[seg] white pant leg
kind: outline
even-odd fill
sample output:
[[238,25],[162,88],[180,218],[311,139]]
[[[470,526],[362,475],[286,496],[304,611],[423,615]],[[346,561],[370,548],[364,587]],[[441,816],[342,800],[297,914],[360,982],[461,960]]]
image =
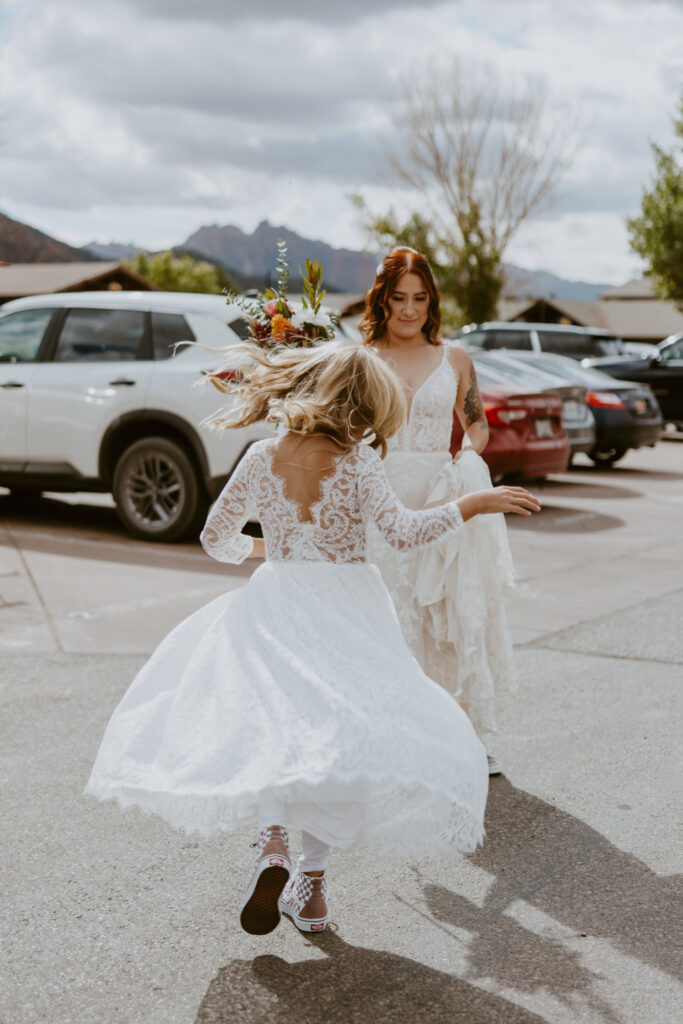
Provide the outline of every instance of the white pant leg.
[[258,818],[258,829],[260,831],[270,826],[277,825],[282,827],[286,827],[287,819],[287,812],[286,805],[279,801],[271,801],[259,807]]
[[302,853],[297,864],[297,868],[300,872],[317,871],[324,871],[327,865],[329,850],[329,845],[323,842],[307,832],[302,830]]

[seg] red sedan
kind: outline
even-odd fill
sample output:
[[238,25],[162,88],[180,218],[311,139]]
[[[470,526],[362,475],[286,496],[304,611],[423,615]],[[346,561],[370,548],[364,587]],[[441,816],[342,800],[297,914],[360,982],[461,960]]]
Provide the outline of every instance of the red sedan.
[[[570,443],[562,425],[562,403],[559,397],[551,393],[521,393],[512,385],[487,375],[486,371],[477,367],[477,376],[490,432],[489,443],[482,455],[494,480],[511,475],[529,479],[565,471],[569,463]],[[460,449],[464,432],[455,414],[450,450],[453,454]]]

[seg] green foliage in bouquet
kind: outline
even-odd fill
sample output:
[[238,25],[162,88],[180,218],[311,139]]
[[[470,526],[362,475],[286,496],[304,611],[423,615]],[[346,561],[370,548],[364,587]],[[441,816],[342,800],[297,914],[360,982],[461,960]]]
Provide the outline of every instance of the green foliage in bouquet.
[[276,266],[277,278],[277,289],[268,288],[253,299],[231,293],[227,297],[228,303],[237,305],[243,312],[249,326],[251,341],[263,348],[270,348],[278,346],[308,347],[334,337],[337,319],[322,308],[322,304],[326,293],[322,286],[324,275],[319,261],[306,260],[306,273],[299,268],[303,284],[303,295],[300,303],[295,303],[288,298],[287,291],[290,274],[286,241],[279,240],[277,244],[278,254]]

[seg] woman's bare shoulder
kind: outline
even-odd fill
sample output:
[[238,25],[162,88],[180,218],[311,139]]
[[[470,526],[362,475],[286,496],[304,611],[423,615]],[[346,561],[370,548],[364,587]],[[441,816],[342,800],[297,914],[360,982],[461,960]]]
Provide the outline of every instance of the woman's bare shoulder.
[[471,365],[471,358],[465,347],[457,341],[443,340],[442,342],[446,349],[448,358],[453,368],[461,374],[468,372]]

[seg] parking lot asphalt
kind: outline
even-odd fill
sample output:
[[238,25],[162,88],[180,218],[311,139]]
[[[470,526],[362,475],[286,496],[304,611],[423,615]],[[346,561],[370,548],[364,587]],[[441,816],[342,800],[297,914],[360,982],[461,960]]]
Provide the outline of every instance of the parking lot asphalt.
[[239,865],[253,837],[243,832],[205,842],[174,833],[162,821],[87,800],[80,796],[107,719],[147,654],[177,621],[227,588],[241,585],[257,562],[236,568],[212,563],[195,543],[160,546],[133,541],[121,531],[107,498],[49,496],[24,506],[0,492],[0,755],[4,797],[0,855],[3,890],[0,1020],[9,1024],[217,1024],[261,1022],[392,1024],[672,1023],[680,1019],[680,865],[674,833],[682,764],[676,752],[683,672],[683,438],[630,454],[611,471],[595,471],[580,457],[574,470],[534,488],[545,506],[537,518],[510,521],[510,538],[521,582],[509,612],[520,669],[520,693],[500,697],[500,734],[494,746],[507,774],[491,781],[485,844],[471,857],[432,857],[416,863],[359,850],[333,858],[330,868],[333,929],[308,940],[284,921],[272,935],[258,940],[239,931],[236,915],[245,876]]

